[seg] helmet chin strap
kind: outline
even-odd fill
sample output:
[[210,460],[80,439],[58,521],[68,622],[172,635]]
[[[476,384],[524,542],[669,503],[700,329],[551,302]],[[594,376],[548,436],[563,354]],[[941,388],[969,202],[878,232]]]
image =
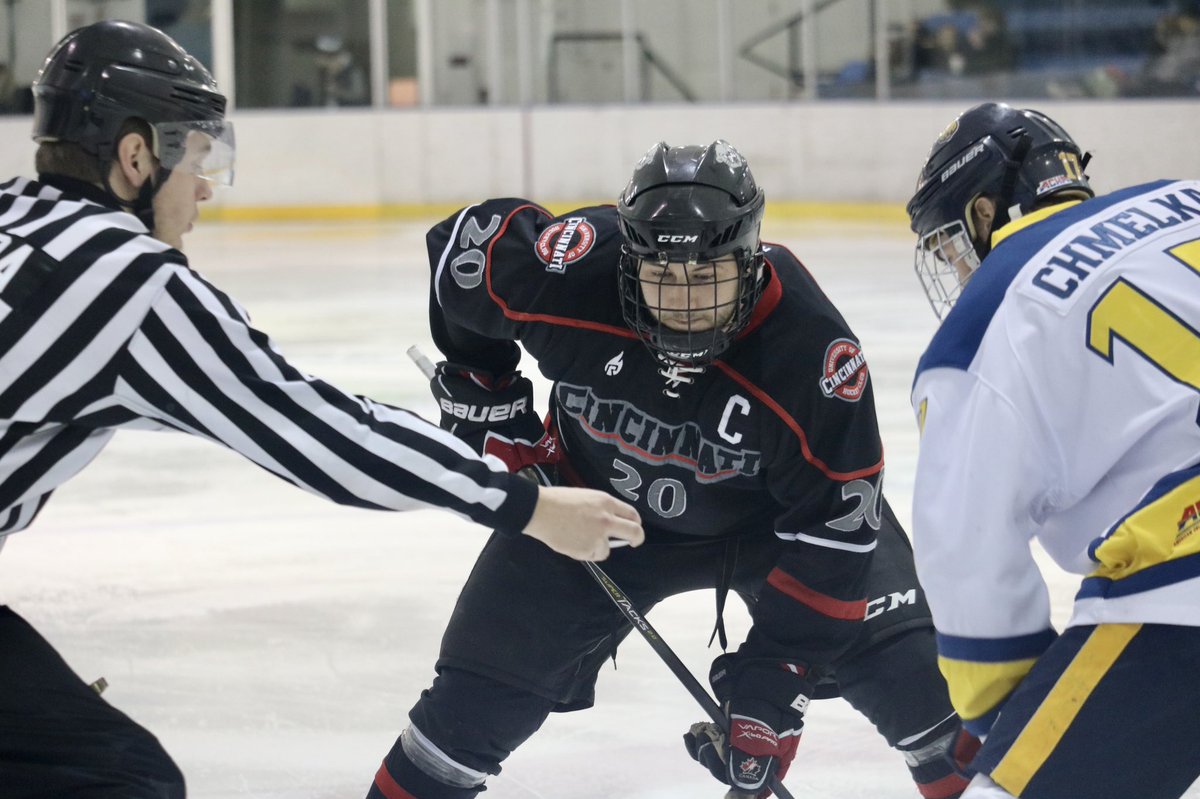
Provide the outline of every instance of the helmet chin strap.
[[146,226],[153,235],[155,228],[155,223],[153,205],[153,201],[159,190],[165,185],[171,174],[171,170],[159,165],[154,174],[152,179],[145,181],[139,189],[138,194],[134,201],[133,212]]
[[154,198],[170,176],[172,170],[159,165],[150,178],[143,182],[133,200],[127,200],[119,196],[114,190],[111,184],[109,169],[102,169],[103,177],[103,187],[108,195],[114,199],[120,207],[126,209],[140,220],[153,235],[154,229],[154,217],[153,202]]

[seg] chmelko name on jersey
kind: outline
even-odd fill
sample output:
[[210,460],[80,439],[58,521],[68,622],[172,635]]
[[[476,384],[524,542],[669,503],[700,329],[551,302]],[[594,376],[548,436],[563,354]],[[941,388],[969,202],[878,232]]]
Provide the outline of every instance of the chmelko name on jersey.
[[1075,236],[1046,260],[1046,265],[1035,273],[1031,282],[1034,287],[1061,299],[1069,298],[1084,280],[1110,257],[1138,241],[1200,216],[1200,192],[1193,188],[1184,188],[1145,197],[1136,204],[1091,225],[1090,234],[1084,233]]

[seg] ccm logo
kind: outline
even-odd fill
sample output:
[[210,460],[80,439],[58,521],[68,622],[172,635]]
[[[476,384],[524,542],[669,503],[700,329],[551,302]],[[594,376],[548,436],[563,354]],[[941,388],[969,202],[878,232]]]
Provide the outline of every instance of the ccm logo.
[[868,602],[864,619],[870,619],[885,612],[895,610],[904,605],[917,605],[916,589],[909,589],[903,592],[891,592],[889,596],[875,598]]
[[452,402],[448,399],[442,398],[439,403],[443,412],[456,418],[476,422],[496,422],[507,421],[528,410],[528,398],[519,399],[510,404],[506,404],[487,406],[478,406]]
[[698,241],[698,235],[677,235],[661,234],[657,236],[657,243],[693,243]]

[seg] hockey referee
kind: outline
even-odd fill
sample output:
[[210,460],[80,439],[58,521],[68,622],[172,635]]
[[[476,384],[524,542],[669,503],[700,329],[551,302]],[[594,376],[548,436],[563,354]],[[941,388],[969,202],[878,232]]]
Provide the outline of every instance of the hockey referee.
[[[238,304],[190,268],[181,243],[214,182],[231,183],[234,148],[232,126],[224,120],[226,100],[205,68],[165,34],[146,25],[106,20],[70,33],[50,52],[34,86],[37,181],[19,178],[0,185],[0,539],[28,526],[58,486],[82,469],[120,428],[179,430],[223,444],[295,485],[345,505],[398,510],[440,506],[498,530],[535,537],[562,554],[593,561],[607,557],[610,537],[640,544],[642,532],[636,510],[599,491],[538,487],[506,472],[498,460],[480,460],[464,442],[411,413],[344,392],[293,368],[265,334],[253,328]],[[89,689],[39,634],[10,609],[0,607],[0,793],[7,799],[54,796],[177,799],[185,796],[184,777],[154,737]],[[502,414],[505,408],[470,408],[469,413]]]

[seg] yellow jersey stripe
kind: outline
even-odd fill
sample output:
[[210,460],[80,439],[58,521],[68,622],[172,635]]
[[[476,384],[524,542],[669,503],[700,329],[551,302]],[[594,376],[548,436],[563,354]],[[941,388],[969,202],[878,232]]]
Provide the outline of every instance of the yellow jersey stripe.
[[1104,624],[1097,627],[1061,675],[1045,699],[990,776],[993,780],[1010,793],[1019,797],[1056,747],[1086,701],[1126,647],[1141,628],[1142,624]]
[[1113,580],[1120,580],[1153,566],[1200,553],[1200,514],[1194,510],[1200,498],[1200,475],[1180,484],[1162,496],[1126,517],[1108,537],[1096,547],[1093,556],[1099,565],[1090,576]]

